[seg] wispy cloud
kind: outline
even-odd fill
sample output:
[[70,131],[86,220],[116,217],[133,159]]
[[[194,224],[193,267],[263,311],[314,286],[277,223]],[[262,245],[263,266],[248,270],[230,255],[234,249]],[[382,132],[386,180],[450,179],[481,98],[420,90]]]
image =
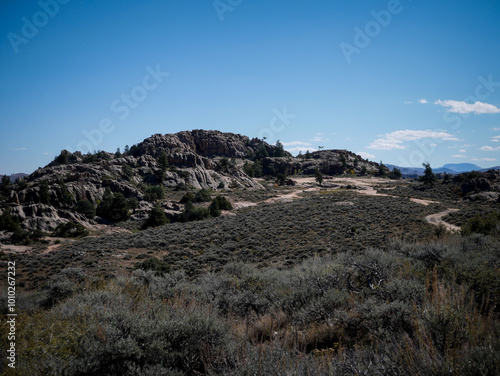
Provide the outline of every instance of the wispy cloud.
[[411,104],[414,102],[412,101],[405,101],[402,103],[407,104]]
[[375,155],[365,152],[358,152],[357,154],[363,158],[366,159],[374,159],[375,157]]
[[328,141],[328,139],[317,136],[316,136],[311,139],[309,139],[310,141],[315,142],[324,142]]
[[449,133],[426,130],[398,130],[384,135],[380,138],[373,141],[368,147],[369,149],[385,150],[406,149],[407,148],[403,143],[406,141],[413,141],[423,139],[438,139],[450,141],[459,141],[459,139]]
[[48,152],[44,152],[41,154],[46,155],[51,155],[54,153]]
[[492,158],[471,158],[472,161],[495,161],[498,159]]
[[425,99],[421,99],[417,101],[422,104],[425,104],[430,103]]
[[311,144],[307,142],[299,141],[293,141],[289,142],[283,142],[282,144],[285,146],[295,146],[297,145],[310,146]]
[[490,128],[490,130],[495,131],[500,131],[500,127],[496,127],[494,128]]
[[480,150],[485,151],[500,151],[500,146],[496,147],[492,147],[487,145],[482,147],[481,146]]
[[24,151],[28,149],[25,147],[21,147],[23,148],[11,148],[11,150],[16,151]]
[[447,111],[454,113],[459,113],[463,114],[468,113],[480,114],[495,113],[500,113],[500,109],[494,105],[485,103],[478,101],[472,104],[463,101],[447,100],[443,101],[439,100],[433,103],[445,107],[447,107]]
[[448,146],[449,149],[461,149],[466,148],[473,147],[477,146],[474,144],[462,144],[458,145]]
[[469,156],[460,154],[454,154],[456,155],[452,155],[452,157],[457,158],[466,158]]
[[460,148],[459,153],[464,153],[467,151],[465,149],[461,149]]

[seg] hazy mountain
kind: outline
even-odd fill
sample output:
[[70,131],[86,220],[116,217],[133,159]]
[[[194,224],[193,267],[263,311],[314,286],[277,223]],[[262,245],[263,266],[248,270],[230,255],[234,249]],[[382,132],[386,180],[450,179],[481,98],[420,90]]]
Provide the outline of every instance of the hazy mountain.
[[457,173],[468,172],[475,170],[475,171],[479,171],[483,168],[475,164],[467,163],[459,163],[457,164],[446,164],[440,168],[443,169],[448,169],[453,171]]
[[[457,174],[465,172],[476,171],[486,171],[490,169],[482,169],[481,167],[474,164],[466,163],[460,163],[458,164],[446,164],[441,167],[433,168],[433,173],[440,173]],[[421,167],[403,167],[390,164],[386,164],[391,170],[395,167],[401,170],[403,176],[408,177],[414,177],[423,175],[425,169]]]

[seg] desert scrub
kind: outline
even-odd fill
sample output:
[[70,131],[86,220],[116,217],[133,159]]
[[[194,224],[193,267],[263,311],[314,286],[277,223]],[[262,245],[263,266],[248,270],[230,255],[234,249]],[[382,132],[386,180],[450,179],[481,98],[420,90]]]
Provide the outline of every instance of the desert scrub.
[[217,354],[230,343],[227,327],[209,308],[178,299],[166,303],[149,299],[146,294],[147,288],[139,288],[130,281],[121,283],[111,282],[100,288],[80,293],[47,311],[39,311],[23,321],[26,325],[21,326],[18,340],[19,355],[18,374],[44,375],[49,374],[80,375],[96,374],[105,375],[130,375],[145,374],[154,370],[160,374],[167,374],[168,369],[180,375],[204,372],[207,362],[217,363]]

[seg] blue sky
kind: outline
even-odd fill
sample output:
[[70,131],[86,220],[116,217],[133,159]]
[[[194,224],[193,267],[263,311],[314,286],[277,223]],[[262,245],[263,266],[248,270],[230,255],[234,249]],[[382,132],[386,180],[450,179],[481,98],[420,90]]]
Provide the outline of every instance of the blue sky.
[[439,1],[317,0],[313,2],[286,0],[263,1],[237,0],[104,1],[54,0],[17,2],[9,0],[0,3],[0,174],[31,171],[50,162],[62,149],[87,151],[100,150],[114,151],[139,142],[153,134],[195,129],[214,129],[265,138],[272,144],[279,139],[291,153],[319,148],[347,149],[376,161],[404,166],[419,166],[426,160],[435,168],[447,163],[475,163],[483,167],[500,166],[500,3],[496,1],[443,0]]

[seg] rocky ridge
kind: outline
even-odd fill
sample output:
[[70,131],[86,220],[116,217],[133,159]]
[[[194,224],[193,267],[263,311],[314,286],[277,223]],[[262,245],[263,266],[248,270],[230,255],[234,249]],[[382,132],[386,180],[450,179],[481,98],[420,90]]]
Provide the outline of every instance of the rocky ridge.
[[[262,140],[236,134],[217,131],[195,130],[163,135],[156,134],[133,146],[122,154],[100,151],[94,154],[71,153],[65,150],[48,165],[39,169],[8,191],[4,200],[0,204],[0,212],[9,206],[12,214],[20,220],[23,228],[30,230],[38,229],[50,233],[59,223],[71,220],[88,226],[95,222],[72,210],[78,200],[87,200],[96,207],[102,199],[107,188],[113,192],[122,194],[125,198],[138,200],[139,217],[143,217],[154,205],[145,197],[148,187],[160,185],[167,188],[183,190],[209,188],[214,190],[240,188],[256,190],[265,189],[254,177],[261,173],[252,169],[258,165],[264,175],[275,176],[280,173],[290,175],[297,173],[313,174],[317,168],[324,174],[333,175],[346,173],[355,174],[375,174],[379,169],[379,165],[345,150],[324,150],[311,153],[306,156],[294,157],[279,145],[270,145]],[[182,209],[177,203],[165,201],[161,203],[168,214],[173,215]],[[46,185],[45,201],[41,194],[42,184]]]

